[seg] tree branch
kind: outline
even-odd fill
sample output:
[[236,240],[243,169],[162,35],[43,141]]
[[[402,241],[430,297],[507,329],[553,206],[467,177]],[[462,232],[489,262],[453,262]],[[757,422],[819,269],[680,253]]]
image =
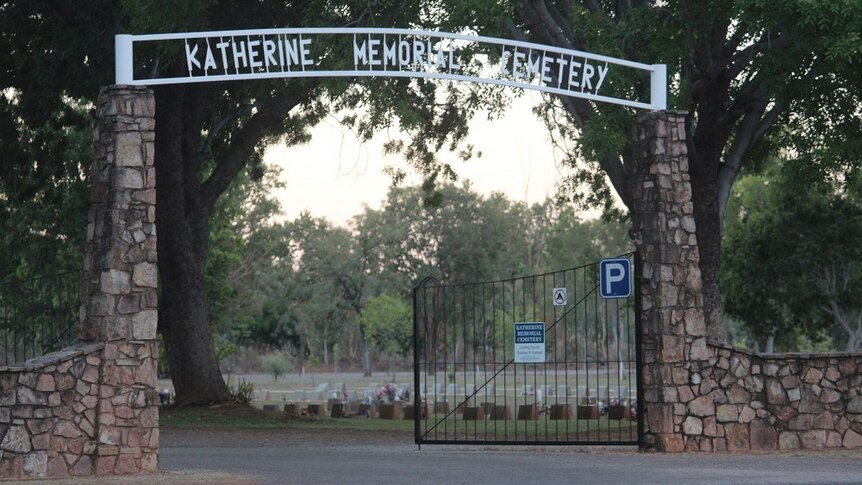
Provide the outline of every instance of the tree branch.
[[764,114],[769,102],[763,99],[757,103],[753,110],[746,113],[738,127],[730,148],[724,158],[724,163],[719,167],[718,188],[719,210],[719,218],[723,220],[730,191],[738,175],[742,163],[746,158],[751,150],[762,138],[765,134],[775,123],[778,117],[784,111],[784,102],[774,102],[772,108]]
[[827,312],[832,315],[835,319],[840,325],[849,335],[853,335],[853,330],[850,326],[843,311],[834,299],[829,299],[829,309],[826,309]]
[[[547,26],[537,10],[526,3],[518,11],[519,17],[530,29],[535,34],[544,31],[544,35],[539,35],[539,39],[527,39],[522,30],[509,19],[505,21],[506,28],[515,39],[524,41],[531,40],[543,42],[560,47],[574,49],[575,47],[565,35],[560,27],[551,17],[549,11],[545,9],[548,19],[556,28],[558,32],[556,39],[551,35]],[[571,116],[576,127],[580,129],[584,127],[585,123],[593,116],[592,107],[586,100],[565,96],[558,96],[566,110]],[[532,3],[544,3],[536,0]]]
[[[533,6],[540,20],[546,27],[555,45],[571,49],[574,49],[574,39],[571,31],[560,18],[553,6],[549,6],[545,0],[533,0]],[[553,16],[552,11],[557,14]]]
[[242,105],[223,118],[213,121],[207,136],[204,141],[201,148],[198,153],[194,162],[196,171],[200,169],[207,157],[211,152],[213,142],[222,132],[228,123],[252,111],[258,104]]
[[208,179],[201,186],[201,204],[210,211],[217,199],[227,188],[252,155],[256,146],[263,137],[286,119],[292,109],[311,97],[314,87],[299,91],[287,88],[281,93],[262,105],[258,112],[236,133],[228,149]]
[[776,38],[771,38],[769,34],[764,32],[759,40],[731,56],[724,74],[725,79],[729,81],[737,77],[743,71],[747,68],[757,55],[768,50],[774,50],[777,48],[782,48],[790,43],[787,37],[777,33]]
[[542,21],[540,14],[536,10],[532,2],[525,1],[516,12],[520,19],[528,26],[531,33],[531,40],[535,42],[546,44],[555,45],[553,41],[554,36],[550,33],[549,26]]

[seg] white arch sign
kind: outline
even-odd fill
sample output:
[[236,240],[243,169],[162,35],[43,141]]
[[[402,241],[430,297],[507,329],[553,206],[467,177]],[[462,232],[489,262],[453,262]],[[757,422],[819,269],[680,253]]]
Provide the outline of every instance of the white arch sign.
[[[116,84],[152,85],[274,78],[316,77],[367,77],[376,76],[445,79],[484,83],[527,89],[651,110],[666,110],[666,65],[648,65],[585,52],[526,42],[433,31],[386,28],[283,28],[227,31],[116,36]],[[145,69],[149,58],[141,50],[161,44],[179,49],[185,60],[185,74],[169,76],[159,73],[156,66]],[[631,93],[625,83],[650,75],[650,91],[648,99],[613,95],[618,92]],[[497,52],[496,62],[490,63],[487,52]],[[135,72],[149,70],[148,77],[136,77]],[[337,50],[338,41],[345,46],[345,53]]]

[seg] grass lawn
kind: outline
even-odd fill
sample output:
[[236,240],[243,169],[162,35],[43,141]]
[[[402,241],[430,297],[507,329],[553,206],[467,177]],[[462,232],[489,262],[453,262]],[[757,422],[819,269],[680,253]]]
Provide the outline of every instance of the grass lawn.
[[160,408],[160,427],[170,429],[305,429],[388,430],[413,431],[413,420],[393,420],[371,419],[363,417],[340,418],[318,417],[291,417],[279,412],[264,411],[247,406],[230,404],[205,407],[176,407],[168,406]]
[[637,439],[637,424],[633,421],[619,421],[603,418],[596,420],[550,420],[542,419],[513,421],[469,421],[450,419],[435,423],[430,420],[422,423],[420,430],[428,439],[443,440],[452,439],[456,440],[523,441],[628,441]]
[[[293,417],[278,412],[264,411],[247,406],[231,404],[206,407],[160,407],[160,426],[165,429],[225,430],[258,429],[315,431],[320,430],[371,431],[403,432],[407,436],[413,436],[414,420],[393,420],[359,417],[337,418],[309,416]],[[447,419],[440,415],[422,421],[420,429],[429,439],[486,440],[514,440],[582,441],[627,440],[636,438],[636,422],[609,420],[605,417],[597,420],[547,420],[543,418],[536,420],[477,421],[463,420],[462,416],[450,415]]]

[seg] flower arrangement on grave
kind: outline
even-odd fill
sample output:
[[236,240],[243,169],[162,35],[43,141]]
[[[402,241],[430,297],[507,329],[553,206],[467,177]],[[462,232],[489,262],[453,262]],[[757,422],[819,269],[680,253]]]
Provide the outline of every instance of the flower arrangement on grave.
[[392,402],[395,400],[397,389],[392,383],[388,383],[383,386],[379,388],[376,394],[377,401],[381,401]]

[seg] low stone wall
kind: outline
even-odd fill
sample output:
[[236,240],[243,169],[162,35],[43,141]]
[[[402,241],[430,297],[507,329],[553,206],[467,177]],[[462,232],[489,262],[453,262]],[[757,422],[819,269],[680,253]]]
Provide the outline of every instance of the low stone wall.
[[660,429],[672,429],[683,439],[667,441],[671,448],[665,451],[757,451],[862,447],[862,354],[841,353],[821,354],[756,354],[709,344],[709,360],[672,368],[670,378],[675,386],[665,387],[664,402],[674,402],[673,423],[652,423]]
[[103,343],[74,346],[30,361],[18,367],[0,367],[0,477],[7,479],[93,475],[98,442],[98,410]]

